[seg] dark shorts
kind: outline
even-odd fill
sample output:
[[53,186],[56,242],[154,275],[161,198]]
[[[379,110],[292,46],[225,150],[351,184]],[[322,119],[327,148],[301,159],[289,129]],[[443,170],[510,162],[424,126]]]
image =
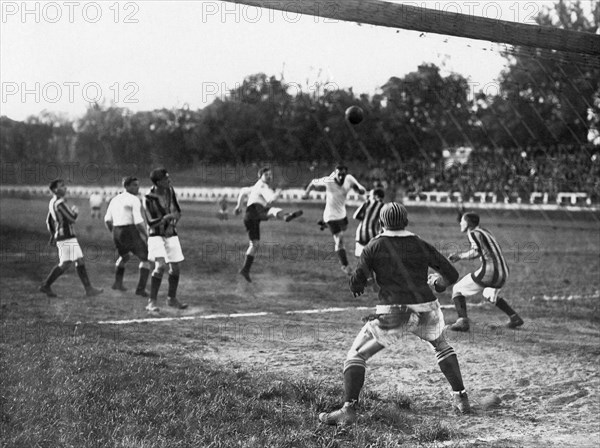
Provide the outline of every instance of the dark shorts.
[[326,223],[332,234],[334,235],[341,232],[346,230],[348,226],[348,220],[346,216],[345,218],[338,220],[327,221]]
[[260,240],[260,222],[268,220],[268,209],[260,204],[253,204],[247,207],[244,219],[244,224],[249,236],[249,240]]
[[113,239],[118,252],[119,256],[125,255],[131,252],[142,261],[148,260],[148,249],[147,245],[141,237],[137,228],[135,225],[129,225],[127,226],[117,226],[113,228]]

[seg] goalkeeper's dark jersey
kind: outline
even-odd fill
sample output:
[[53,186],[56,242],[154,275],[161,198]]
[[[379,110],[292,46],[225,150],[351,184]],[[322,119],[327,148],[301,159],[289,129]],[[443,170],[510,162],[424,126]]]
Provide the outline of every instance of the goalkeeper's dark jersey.
[[352,287],[365,286],[373,271],[377,282],[380,287],[379,298],[379,304],[414,304],[430,302],[436,299],[427,282],[429,267],[440,273],[450,285],[456,282],[459,275],[457,271],[447,259],[430,244],[408,231],[386,231],[369,242],[361,256],[355,273],[350,280]]

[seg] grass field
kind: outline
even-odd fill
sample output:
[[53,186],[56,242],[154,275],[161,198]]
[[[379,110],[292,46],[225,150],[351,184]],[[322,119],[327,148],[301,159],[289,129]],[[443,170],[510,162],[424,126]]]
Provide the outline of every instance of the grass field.
[[[509,262],[512,274],[503,294],[527,321],[517,332],[502,328],[503,314],[477,297],[469,300],[474,326],[470,334],[448,335],[459,356],[465,382],[475,406],[475,415],[457,418],[451,413],[448,388],[429,348],[410,335],[401,346],[384,351],[369,362],[359,422],[348,429],[319,426],[316,414],[339,406],[342,399],[341,368],[346,353],[367,311],[352,311],[317,314],[284,314],[291,310],[376,305],[374,292],[353,299],[333,252],[332,236],[316,227],[322,207],[307,206],[304,216],[291,223],[269,222],[262,225],[262,249],[253,268],[253,284],[248,284],[237,274],[247,243],[241,218],[218,221],[214,204],[185,204],[179,231],[184,253],[179,297],[191,307],[180,312],[163,307],[166,284],[162,285],[159,317],[185,317],[189,319],[116,325],[97,322],[146,318],[145,301],[129,292],[111,291],[115,256],[110,236],[100,221],[91,221],[85,202],[75,202],[83,213],[76,226],[92,282],[106,290],[99,298],[86,298],[74,270],[61,277],[53,287],[60,296],[51,300],[35,291],[56,260],[55,249],[45,246],[48,238],[44,226],[48,200],[0,199],[2,320],[1,357],[2,444],[8,447],[116,446],[123,447],[239,447],[552,446],[597,446],[600,442],[600,337],[598,305],[600,298],[600,218],[597,213],[481,211],[482,224],[497,235]],[[444,254],[465,246],[466,237],[458,231],[454,212],[427,208],[409,209],[410,229],[435,244]],[[502,398],[501,405],[485,411],[479,402],[492,391]],[[132,291],[137,280],[136,263],[129,263],[125,283]],[[209,314],[272,313],[263,316],[202,319]],[[476,267],[475,261],[457,265],[461,275]],[[352,254],[355,222],[347,233],[347,246]],[[443,311],[449,323],[456,319],[454,310]],[[448,292],[439,296],[442,304],[451,304]]]

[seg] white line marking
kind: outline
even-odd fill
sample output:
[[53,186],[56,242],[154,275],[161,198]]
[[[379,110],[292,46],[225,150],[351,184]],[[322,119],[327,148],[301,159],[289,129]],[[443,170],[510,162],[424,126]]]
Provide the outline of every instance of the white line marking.
[[[108,320],[96,322],[97,324],[104,325],[122,325],[151,322],[163,322],[193,320],[226,319],[230,318],[259,317],[271,315],[281,315],[281,313],[271,312],[253,312],[249,313],[218,314],[172,317],[156,317],[122,320]],[[374,310],[374,307],[368,307],[362,306],[360,307],[349,307],[343,308],[339,307],[335,307],[319,309],[295,310],[286,311],[284,314],[288,315],[305,314],[319,314],[352,311],[367,311]],[[595,298],[600,298],[600,291],[586,295],[551,296],[545,295],[532,297],[532,299],[541,298],[548,301],[564,300],[569,301],[578,299]],[[489,306],[488,301],[475,304],[470,304],[469,307]],[[454,305],[450,304],[448,305],[441,305],[441,309],[454,309]]]
[[[104,325],[123,325],[139,323],[154,322],[163,322],[187,320],[225,319],[229,318],[252,317],[260,317],[270,315],[276,315],[282,313],[270,312],[255,312],[251,313],[218,314],[206,315],[171,317],[162,317],[146,318],[122,320],[108,320],[96,322],[99,324]],[[373,307],[350,307],[346,308],[329,308],[321,309],[299,310],[293,310],[284,312],[287,315],[300,314],[312,314],[338,312],[351,311],[362,311],[374,309]]]
[[359,311],[370,310],[374,307],[352,307],[348,308],[327,308],[323,309],[301,310],[296,310],[288,311],[284,314],[313,314],[324,313],[337,312],[350,311],[354,311],[358,310]]

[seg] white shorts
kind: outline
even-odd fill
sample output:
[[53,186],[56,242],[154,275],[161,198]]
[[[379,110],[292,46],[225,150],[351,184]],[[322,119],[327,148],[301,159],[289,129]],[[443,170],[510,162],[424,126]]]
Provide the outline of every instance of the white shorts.
[[184,258],[178,236],[167,237],[157,236],[150,236],[148,239],[148,258],[150,261],[154,261],[158,258],[164,258],[167,263],[177,263],[183,261]]
[[452,295],[454,297],[460,294],[466,297],[472,296],[482,292],[483,297],[493,303],[495,303],[501,290],[500,288],[485,287],[475,282],[472,278],[471,274],[468,274],[453,286]]
[[75,261],[83,258],[83,254],[77,239],[75,238],[70,238],[65,240],[57,241],[56,244],[58,251],[59,259],[59,263],[61,264],[68,261]]
[[383,314],[380,318],[366,323],[362,330],[371,334],[376,341],[385,347],[395,345],[402,341],[407,333],[411,333],[426,341],[433,341],[437,339],[442,335],[445,325],[444,317],[440,307],[439,303],[436,299],[435,301],[421,304],[415,304],[407,305],[409,312],[403,314],[401,319],[394,319],[395,314],[389,310],[390,306],[385,306],[377,305],[376,314]]
[[360,257],[363,251],[365,246],[358,242],[356,242],[355,245],[355,255],[356,257]]

